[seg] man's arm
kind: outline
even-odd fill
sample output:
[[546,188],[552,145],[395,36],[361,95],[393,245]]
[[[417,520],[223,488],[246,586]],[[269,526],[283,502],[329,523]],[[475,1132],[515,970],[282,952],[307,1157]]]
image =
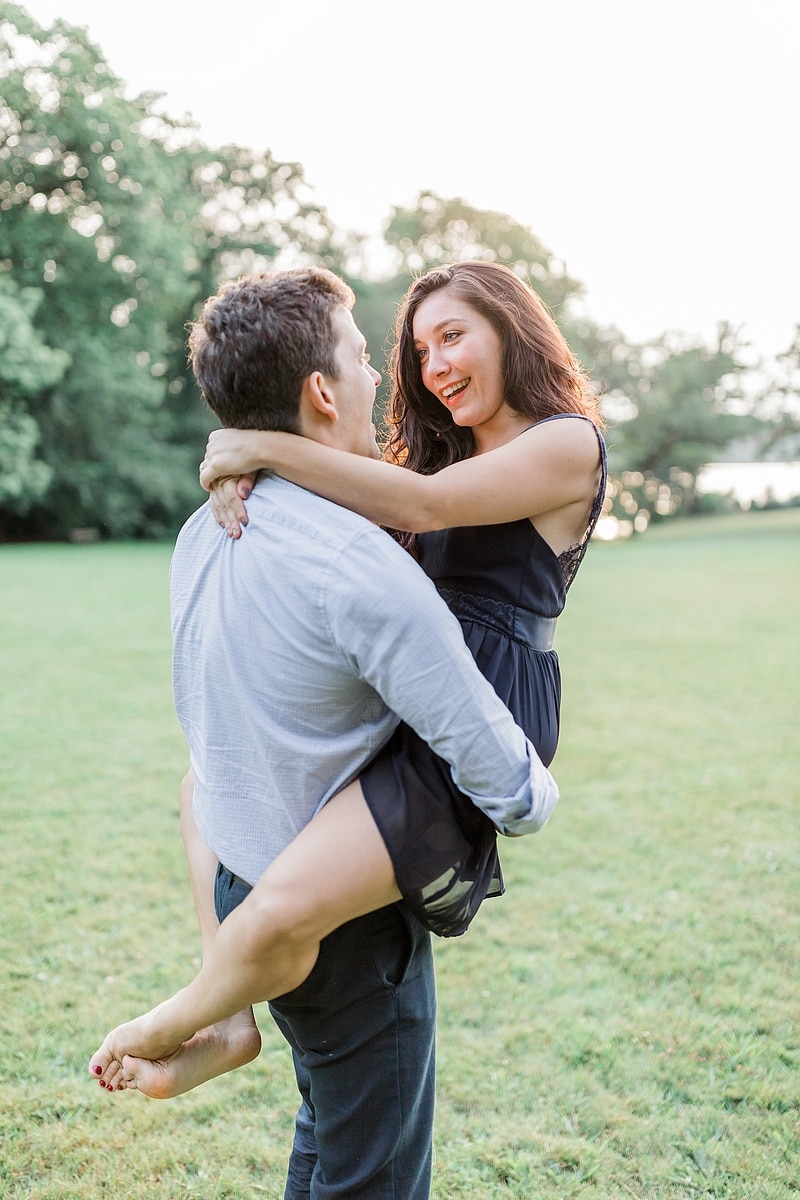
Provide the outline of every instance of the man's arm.
[[352,539],[326,585],[331,638],[346,651],[358,673],[373,686],[389,707],[450,764],[455,784],[485,812],[503,834],[514,835],[537,831],[546,823],[558,799],[558,788],[534,748],[478,668],[465,643],[461,627],[417,564],[381,531],[372,528]]

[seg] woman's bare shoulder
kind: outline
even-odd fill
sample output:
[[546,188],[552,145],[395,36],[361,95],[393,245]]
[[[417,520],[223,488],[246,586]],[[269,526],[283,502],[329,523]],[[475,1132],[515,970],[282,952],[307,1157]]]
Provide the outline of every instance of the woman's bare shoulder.
[[577,457],[585,467],[593,467],[599,463],[600,453],[600,437],[598,428],[590,418],[583,417],[578,414],[567,414],[557,419],[541,421],[527,429],[519,438],[529,448],[534,448],[549,455],[563,453],[568,455],[572,461]]

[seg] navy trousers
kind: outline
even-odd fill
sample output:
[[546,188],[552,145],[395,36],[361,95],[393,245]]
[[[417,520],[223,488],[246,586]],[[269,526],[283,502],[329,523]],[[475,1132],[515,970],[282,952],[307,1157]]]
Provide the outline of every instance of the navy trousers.
[[[291,1047],[301,1102],[297,1117],[284,1200],[429,1200],[435,1069],[434,1059],[436,1000],[430,936],[400,902],[347,923],[323,940],[316,966],[302,985],[270,1003],[271,1014]],[[215,904],[220,921],[244,899],[249,888],[220,866],[215,884]]]

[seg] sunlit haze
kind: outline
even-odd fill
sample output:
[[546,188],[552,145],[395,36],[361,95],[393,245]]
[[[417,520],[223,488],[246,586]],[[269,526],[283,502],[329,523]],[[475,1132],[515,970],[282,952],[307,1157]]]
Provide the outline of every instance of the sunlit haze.
[[389,7],[362,0],[255,6],[249,0],[173,5],[154,0],[119,7],[105,0],[30,0],[24,7],[44,25],[59,17],[87,29],[132,92],[161,91],[171,116],[191,115],[211,145],[235,142],[302,164],[315,197],[340,227],[377,234],[394,204],[408,204],[422,188],[508,214],[531,228],[586,286],[586,309],[598,322],[618,325],[630,339],[647,339],[674,328],[711,339],[721,319],[740,327],[757,353],[769,355],[787,348],[800,315],[800,243],[797,238],[800,77],[795,58],[800,39],[800,5],[777,0],[560,0],[558,4],[420,0]]

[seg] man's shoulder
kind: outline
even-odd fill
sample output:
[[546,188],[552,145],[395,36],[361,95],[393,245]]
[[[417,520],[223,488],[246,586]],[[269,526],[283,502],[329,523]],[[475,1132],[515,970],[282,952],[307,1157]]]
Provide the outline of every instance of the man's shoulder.
[[307,578],[314,575],[323,595],[331,588],[331,596],[345,589],[351,596],[361,588],[371,597],[398,589],[401,594],[429,582],[415,561],[388,533],[361,515],[275,476],[259,479],[247,503],[249,520],[239,540],[232,542],[218,526],[207,502],[190,516],[179,533],[173,555],[172,577],[195,579],[232,553],[236,571],[248,575],[275,574],[278,563]]
[[172,555],[172,570],[178,564],[191,562],[195,564],[208,558],[223,541],[227,539],[224,531],[217,523],[213,515],[210,505],[207,501],[193,512],[184,523],[177,536]]
[[354,612],[381,602],[392,612],[399,605],[430,605],[432,592],[436,603],[440,603],[431,582],[413,558],[382,528],[355,512],[277,477],[270,477],[259,481],[251,498],[257,502],[241,541],[252,536],[252,559],[267,560],[260,550],[270,550],[302,576],[315,578],[318,599],[323,608],[335,609],[348,608]]
[[204,527],[206,523],[213,520],[209,502],[207,501],[197,508],[185,521],[178,534],[177,540],[178,542],[194,533],[200,528]]
[[298,552],[301,540],[317,544],[327,558],[356,551],[361,547],[369,548],[367,552],[383,557],[409,559],[397,543],[382,529],[358,513],[275,476],[259,480],[248,502],[250,508],[250,522],[244,535],[255,533],[257,537],[269,540],[279,529],[290,534],[293,551]]
[[175,542],[174,553],[179,555],[181,551],[185,549],[187,545],[196,543],[199,537],[210,537],[219,529],[212,515],[210,505],[207,501],[188,517],[179,531]]

